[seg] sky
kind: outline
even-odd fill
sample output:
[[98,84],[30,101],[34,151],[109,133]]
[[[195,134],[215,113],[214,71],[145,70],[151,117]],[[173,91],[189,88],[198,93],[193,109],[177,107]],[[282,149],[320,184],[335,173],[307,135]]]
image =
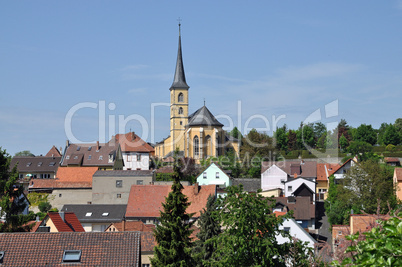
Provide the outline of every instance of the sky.
[[292,129],[298,128],[301,122],[323,122],[329,127],[344,118],[353,128],[365,123],[377,128],[384,122],[392,123],[401,116],[402,82],[402,1],[308,1],[92,1],[22,1],[1,1],[0,11],[0,146],[12,155],[23,150],[29,150],[36,155],[45,154],[53,145],[64,148],[67,139],[76,142],[108,141],[113,134],[134,131],[146,141],[156,143],[169,135],[169,89],[173,80],[178,46],[178,18],[180,18],[184,67],[189,88],[189,108],[191,113],[204,105],[230,130],[236,126],[245,134],[252,128],[272,134],[275,129],[285,124]]

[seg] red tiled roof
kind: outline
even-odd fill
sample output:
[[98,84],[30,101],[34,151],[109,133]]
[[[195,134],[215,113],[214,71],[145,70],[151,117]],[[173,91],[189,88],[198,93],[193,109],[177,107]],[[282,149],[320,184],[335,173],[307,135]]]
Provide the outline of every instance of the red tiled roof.
[[397,181],[402,181],[402,168],[395,168],[394,170],[394,174],[396,177]]
[[[159,217],[162,209],[162,205],[171,190],[171,186],[167,185],[133,185],[131,188],[126,213],[126,217]],[[200,212],[206,205],[208,197],[216,194],[216,185],[205,185],[203,186],[193,185],[191,186],[184,186],[183,193],[188,197],[188,201],[191,203],[187,210],[188,213],[195,213],[194,217],[200,217]]]
[[[124,227],[124,231],[135,231],[148,232],[152,232],[155,227],[154,225],[147,225],[145,224],[141,221],[126,221]],[[111,224],[114,226],[119,231],[123,231],[123,222],[116,222]]]
[[60,157],[62,156],[58,149],[54,146],[53,146],[45,156],[46,157]]
[[[144,141],[137,135],[133,132],[128,132],[130,133],[122,134],[118,134],[115,136],[115,140],[120,144],[122,152],[154,152],[154,148]],[[111,142],[113,141],[112,139]]]
[[320,181],[324,181],[328,180],[328,177],[332,175],[334,173],[341,167],[339,166],[341,165],[337,164],[318,163],[317,164],[317,180]]
[[154,248],[157,244],[157,243],[154,236],[153,232],[141,232],[141,251],[149,251],[153,252]]
[[80,250],[81,254],[80,263],[73,263],[73,265],[82,267],[87,266],[140,266],[140,232],[92,232],[88,233],[80,232],[62,232],[60,233],[2,233],[0,236],[0,251],[5,251],[2,265],[19,267],[22,266],[72,266],[71,264],[63,263],[63,254],[65,250]]
[[387,157],[383,159],[388,163],[395,162],[400,162],[398,158],[395,158]]
[[64,215],[65,219],[63,222],[63,220],[58,212],[49,212],[47,215],[49,218],[53,223],[59,232],[85,232],[85,231],[75,214],[71,212],[65,212]]

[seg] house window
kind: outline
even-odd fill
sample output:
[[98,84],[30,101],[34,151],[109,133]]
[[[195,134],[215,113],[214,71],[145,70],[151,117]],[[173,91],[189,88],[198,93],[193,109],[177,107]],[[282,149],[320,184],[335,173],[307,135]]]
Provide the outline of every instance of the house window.
[[74,156],[74,159],[78,159],[78,156]]
[[137,180],[137,185],[143,185],[143,180]]
[[127,157],[127,162],[131,162],[132,161],[132,157],[133,156],[129,155]]
[[207,172],[204,172],[203,175],[203,179],[207,179]]
[[81,251],[79,250],[65,250],[63,254],[63,262],[80,262],[81,255]]
[[142,267],[150,267],[150,264],[142,264]]
[[184,97],[183,93],[180,93],[178,96],[178,102],[184,102]]
[[103,156],[101,156],[103,155],[99,156],[99,160],[103,160]]
[[284,231],[288,233],[290,232],[290,227],[284,227]]
[[183,114],[183,109],[181,106],[178,110],[178,114],[180,115]]
[[292,192],[292,186],[288,186],[288,191],[291,192]]
[[195,136],[194,139],[194,157],[197,158],[199,157],[199,140],[198,136]]
[[19,174],[19,179],[23,179],[23,174]]
[[117,194],[117,198],[121,198],[121,194]]
[[180,121],[180,125],[184,124],[182,123],[184,122]]
[[141,161],[141,154],[137,154],[137,161]]
[[342,235],[342,231],[338,231],[338,235]]
[[32,176],[35,180],[37,178],[37,174],[33,174]]
[[122,180],[116,180],[116,187],[120,187],[121,189],[122,185]]
[[62,197],[62,194],[59,194],[59,197]]
[[216,179],[219,179],[219,172],[216,172]]

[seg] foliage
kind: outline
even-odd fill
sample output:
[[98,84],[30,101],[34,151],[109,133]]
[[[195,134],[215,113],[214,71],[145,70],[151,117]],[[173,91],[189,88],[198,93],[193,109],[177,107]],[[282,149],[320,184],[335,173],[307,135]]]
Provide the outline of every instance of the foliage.
[[272,207],[261,195],[243,192],[242,186],[236,187],[227,187],[227,197],[217,199],[218,211],[218,215],[220,219],[222,228],[225,229],[221,234],[211,239],[214,244],[215,248],[211,262],[211,266],[284,266],[284,260],[283,256],[287,253],[286,245],[281,245],[277,243],[275,236],[281,232],[278,228],[283,218],[282,216],[277,217],[270,211],[275,202],[272,200]]
[[53,200],[54,198],[55,197],[48,194],[50,193],[46,193],[30,192],[27,197],[29,201],[31,206],[34,207],[38,206],[40,202],[49,202],[49,200]]
[[274,134],[276,145],[276,147],[280,150],[284,150],[286,151],[288,147],[288,139],[286,134],[287,130],[287,128],[286,124],[281,127],[282,128],[277,128],[275,134]]
[[303,123],[302,123],[296,134],[297,138],[298,148],[301,149],[306,149],[315,147],[315,141],[313,128],[312,124],[303,125]]
[[402,266],[402,220],[397,217],[391,217],[390,219],[383,221],[379,221],[380,226],[373,228],[371,231],[364,233],[366,239],[356,243],[356,241],[359,237],[359,233],[347,236],[347,239],[351,240],[353,244],[345,251],[352,256],[344,260],[343,260],[341,264],[336,260],[333,264],[336,266],[348,266],[352,264],[355,266]]
[[349,142],[344,135],[342,135],[339,140],[339,145],[342,150],[344,150],[349,146]]
[[190,204],[187,197],[182,193],[183,187],[180,182],[183,178],[183,175],[181,171],[181,161],[177,159],[177,153],[175,154],[174,175],[173,174],[174,182],[172,186],[172,190],[166,198],[164,203],[162,203],[163,211],[160,212],[159,224],[155,227],[154,234],[157,244],[154,249],[154,256],[151,260],[153,266],[192,266],[193,264],[191,254],[191,244],[190,235],[192,231],[190,228],[192,224],[190,220],[193,214],[186,213],[186,209]]
[[38,205],[39,210],[44,213],[47,213],[50,209],[51,211],[52,206],[49,202],[40,202]]
[[339,195],[338,188],[340,185],[335,184],[335,178],[332,174],[329,178],[329,187],[328,196],[325,202],[325,208],[329,223],[332,225],[337,224],[344,224],[349,217],[351,206],[349,202],[344,202],[340,200]]
[[397,145],[401,143],[401,135],[398,131],[393,125],[389,125],[385,130],[383,137],[383,143],[386,145],[392,144],[393,145]]
[[386,151],[394,151],[395,149],[395,145],[390,144],[386,146]]
[[204,208],[198,221],[200,231],[197,235],[198,239],[195,243],[194,252],[197,266],[203,266],[208,265],[210,259],[215,249],[213,243],[209,241],[211,239],[219,235],[221,232],[220,222],[217,216],[217,207],[216,200],[214,196],[209,196],[207,203],[206,208]]
[[238,129],[237,127],[234,127],[230,133],[229,131],[229,135],[239,140],[242,140],[243,137],[241,133]]
[[372,145],[366,142],[362,141],[352,141],[347,149],[347,151],[353,155],[358,155],[359,159],[361,160],[365,160],[369,158],[372,154],[373,149]]
[[10,172],[9,169],[11,158],[0,146],[0,202],[1,214],[5,219],[4,223],[0,225],[0,232],[14,232],[29,231],[29,226],[24,225],[29,221],[30,217],[28,215],[24,215],[20,214],[25,210],[27,204],[24,202],[23,193],[23,188],[17,184],[18,174],[16,170],[16,165]]
[[33,155],[29,150],[25,150],[23,151],[22,151],[15,153],[15,156],[24,156],[35,157],[34,153]]
[[353,140],[356,141],[360,141],[368,143],[372,145],[376,144],[377,140],[377,135],[375,131],[372,127],[371,125],[361,124],[356,130],[355,134],[353,136]]

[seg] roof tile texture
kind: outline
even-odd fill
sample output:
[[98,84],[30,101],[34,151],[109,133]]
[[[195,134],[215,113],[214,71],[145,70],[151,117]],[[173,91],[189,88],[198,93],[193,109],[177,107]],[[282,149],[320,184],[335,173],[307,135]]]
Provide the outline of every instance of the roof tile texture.
[[[160,216],[160,212],[162,209],[162,205],[171,190],[171,186],[167,185],[133,185],[131,188],[126,213],[126,217],[151,217],[156,218]],[[194,217],[200,217],[200,212],[206,205],[209,195],[216,195],[216,185],[205,185],[203,186],[193,185],[191,186],[184,186],[183,193],[188,197],[188,201],[191,203],[187,210],[188,213],[195,213]]]
[[262,163],[261,172],[262,173],[263,173],[272,166],[275,165],[281,169],[288,174],[288,175],[293,177],[295,174],[294,172],[293,174],[291,169],[297,169],[295,168],[299,166],[301,167],[301,171],[300,176],[298,172],[296,177],[311,178],[316,178],[317,176],[317,162],[313,161],[302,161],[298,160],[300,161],[292,161],[264,162]]
[[49,212],[47,216],[51,219],[56,228],[57,228],[58,232],[85,232],[85,231],[75,214],[71,212],[65,212],[64,215],[64,222],[63,220],[58,212]]
[[68,266],[70,265],[62,262],[64,250],[81,250],[81,260],[78,266],[139,266],[140,262],[140,233],[136,232],[115,232],[111,233],[99,232],[91,232],[89,233],[4,233],[0,234],[0,250],[5,252],[3,263],[4,266]]
[[318,163],[317,164],[317,180],[320,181],[324,181],[328,180],[328,177],[332,175],[334,173],[341,167],[339,166],[341,165],[337,164]]
[[117,134],[115,137],[116,142],[120,144],[122,152],[145,152],[149,153],[154,152],[154,148],[144,141],[137,135],[133,132],[128,132],[130,133],[122,134]]

